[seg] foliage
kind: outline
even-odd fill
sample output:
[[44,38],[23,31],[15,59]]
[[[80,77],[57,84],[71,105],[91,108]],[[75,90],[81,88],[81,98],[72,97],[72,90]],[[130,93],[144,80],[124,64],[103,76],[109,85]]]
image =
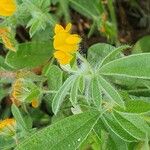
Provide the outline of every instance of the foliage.
[[[146,36],[142,38],[133,46],[119,44],[117,23],[114,4],[112,0],[107,2],[96,0],[15,0],[16,10],[8,16],[4,15],[1,16],[0,28],[10,28],[9,33],[13,39],[9,38],[6,43],[15,41],[16,47],[16,51],[8,50],[3,39],[1,43],[6,46],[1,50],[0,63],[0,119],[12,118],[16,120],[14,125],[7,126],[0,122],[0,149],[31,150],[35,149],[40,150],[74,150],[78,149],[83,150],[89,149],[96,150],[149,150],[150,132],[150,103],[149,99],[150,93],[150,62],[149,43],[150,37]],[[66,29],[58,23],[64,17],[65,24],[72,20],[71,11],[75,11],[91,21],[88,37],[92,36],[97,30],[108,39],[108,43],[101,43],[92,44],[87,50],[87,55],[82,54],[79,44],[83,38],[77,34],[70,33],[71,28],[71,24],[66,25]],[[21,25],[29,35],[28,40],[23,38],[24,41],[20,42],[17,38],[17,29]],[[131,55],[125,55],[124,50],[131,50]],[[59,58],[55,55],[59,50]],[[0,37],[4,37],[4,35],[0,32]]]

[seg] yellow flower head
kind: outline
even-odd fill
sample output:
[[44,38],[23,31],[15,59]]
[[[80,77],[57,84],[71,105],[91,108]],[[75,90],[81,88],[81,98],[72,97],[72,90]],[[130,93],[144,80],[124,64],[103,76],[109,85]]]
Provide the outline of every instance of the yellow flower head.
[[2,121],[0,121],[0,131],[4,129],[4,128],[8,128],[10,126],[14,126],[15,124],[15,120],[13,119],[6,119]]
[[18,79],[17,79],[12,86],[12,90],[11,97],[12,102],[16,104],[17,106],[21,105],[22,102],[29,103],[31,103],[34,108],[38,107],[39,105],[39,101],[37,97],[39,96],[39,91],[36,85],[33,83],[29,81],[22,78]]
[[63,52],[64,51],[56,51],[54,54],[54,56],[58,61],[60,64],[64,65],[69,63],[73,57],[71,54]]
[[69,63],[73,57],[72,54],[74,54],[79,48],[79,44],[81,40],[82,39],[78,36],[80,35],[75,34],[71,34],[70,31],[72,26],[70,22],[66,27],[67,28],[64,28],[60,25],[56,24],[55,29],[54,43],[54,47],[56,51],[54,54],[54,56],[58,61],[60,64],[64,65]]
[[33,108],[37,108],[39,105],[39,103],[38,99],[33,99],[31,103],[31,104]]
[[11,38],[11,34],[9,29],[7,28],[0,28],[0,37],[2,40],[6,48],[7,48],[13,51],[17,51],[16,50],[15,46]]
[[12,16],[16,10],[16,6],[17,8],[15,0],[0,0],[0,16]]
[[23,93],[25,92],[25,89],[24,89],[22,80],[18,79],[14,82],[12,92],[12,97],[16,100],[20,100],[18,101],[22,100]]

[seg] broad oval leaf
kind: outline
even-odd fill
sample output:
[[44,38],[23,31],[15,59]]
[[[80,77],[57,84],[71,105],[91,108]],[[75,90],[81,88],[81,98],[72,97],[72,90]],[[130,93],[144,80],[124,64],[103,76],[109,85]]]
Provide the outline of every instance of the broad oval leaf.
[[95,112],[92,111],[88,112],[87,112],[69,117],[62,120],[49,126],[34,134],[30,137],[18,145],[15,150],[42,150],[49,150],[47,149],[54,150],[70,150],[77,149],[86,138],[89,134],[93,128],[97,121],[100,115],[99,112]]
[[130,48],[130,47],[131,46],[125,45],[121,46],[116,48],[105,57],[102,62],[101,65],[103,65],[117,58],[116,56],[122,51],[125,49]]
[[111,45],[104,43],[99,43],[92,45],[88,50],[88,56],[87,58],[90,63],[93,67],[99,67],[100,64],[105,57],[115,49],[115,47]]
[[115,76],[130,77],[135,78],[150,79],[150,53],[144,53],[140,54],[137,54],[129,56],[112,61],[101,67],[99,73],[104,75]]
[[149,46],[150,48],[150,41],[149,43],[150,39],[150,35],[148,35],[143,37],[137,41],[133,48],[133,51],[131,52],[136,53],[140,53],[145,52],[143,53],[147,52],[150,52]]
[[61,69],[57,66],[55,65],[51,65],[51,64],[47,66],[46,66],[43,71],[43,74],[47,77],[48,81],[48,86],[50,90],[58,90],[59,88],[60,86],[61,88],[63,77],[63,73]]
[[45,62],[49,60],[52,55],[53,49],[51,40],[47,42],[31,42],[19,44],[18,51],[16,52],[9,51],[6,57],[6,63],[12,67],[16,69],[29,68],[33,68],[43,64]]

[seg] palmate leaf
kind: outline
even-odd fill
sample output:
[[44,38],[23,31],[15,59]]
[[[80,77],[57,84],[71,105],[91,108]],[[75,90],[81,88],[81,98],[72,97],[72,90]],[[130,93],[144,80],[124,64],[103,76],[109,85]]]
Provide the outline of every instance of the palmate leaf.
[[103,75],[115,76],[128,77],[144,79],[150,79],[150,53],[141,53],[143,54],[138,54],[132,55],[122,58],[112,61],[106,64],[100,68],[99,73]]
[[100,114],[101,113],[97,112],[89,111],[91,112],[87,112],[69,117],[62,120],[49,126],[34,134],[29,138],[24,141],[17,146],[15,150],[40,150],[49,150],[47,149],[54,150],[70,150],[77,149],[86,138],[89,134],[93,128],[99,118]]

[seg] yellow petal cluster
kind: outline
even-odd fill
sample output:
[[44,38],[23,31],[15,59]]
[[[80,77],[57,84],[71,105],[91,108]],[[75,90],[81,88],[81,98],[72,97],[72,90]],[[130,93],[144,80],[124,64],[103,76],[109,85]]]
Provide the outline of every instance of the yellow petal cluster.
[[18,100],[22,99],[22,96],[24,92],[23,83],[22,81],[18,79],[18,80],[15,81],[13,85],[12,94],[12,98],[13,96],[14,100]]
[[54,43],[54,47],[56,51],[54,54],[54,56],[58,61],[59,63],[63,65],[68,64],[69,64],[73,57],[73,55],[79,48],[79,44],[81,40],[82,39],[78,36],[80,35],[75,34],[71,34],[70,32],[72,25],[70,22],[66,27],[67,28],[63,28],[61,25],[57,24],[56,23],[55,30]]
[[16,4],[15,0],[0,0],[0,16],[12,16],[16,10]]
[[37,108],[39,105],[39,103],[38,99],[33,99],[31,103],[31,104],[33,108]]
[[[27,84],[25,80],[24,82],[24,80],[20,78],[21,79],[17,79],[14,83],[12,87],[11,99],[13,103],[17,105],[18,106],[20,106],[22,102],[26,102],[26,100],[29,95],[31,91],[28,90],[30,89],[28,89],[26,84]],[[37,108],[39,105],[39,101],[37,97],[37,99],[33,98],[31,102],[31,104],[33,108]]]
[[15,120],[13,119],[8,119],[10,118],[0,121],[0,130],[1,130],[10,126],[13,126],[15,124]]
[[2,40],[6,48],[7,48],[13,51],[16,51],[15,45],[12,43],[10,30],[7,28],[0,28],[0,37]]

